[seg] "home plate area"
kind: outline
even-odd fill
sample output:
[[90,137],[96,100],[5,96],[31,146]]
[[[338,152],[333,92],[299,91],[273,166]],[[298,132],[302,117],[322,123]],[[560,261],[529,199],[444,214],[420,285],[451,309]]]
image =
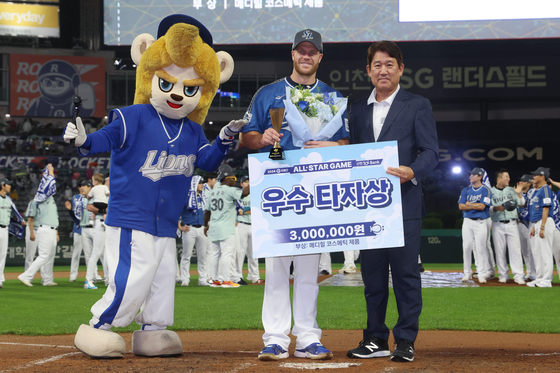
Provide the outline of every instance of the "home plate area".
[[[470,287],[479,287],[478,282],[472,281],[462,282],[463,273],[455,272],[438,272],[426,271],[421,274],[423,288],[447,288]],[[339,286],[362,287],[364,286],[360,272],[345,274],[337,274],[327,277],[318,284],[324,286]],[[389,275],[389,286],[392,287],[392,279]]]

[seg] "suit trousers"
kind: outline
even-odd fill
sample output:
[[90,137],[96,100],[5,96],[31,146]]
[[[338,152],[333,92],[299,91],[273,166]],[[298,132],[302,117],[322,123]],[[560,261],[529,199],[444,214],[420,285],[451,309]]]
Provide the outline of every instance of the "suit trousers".
[[365,294],[367,313],[367,328],[363,330],[364,338],[371,335],[388,342],[389,330],[385,323],[386,314],[389,295],[389,265],[390,268],[399,317],[393,331],[394,340],[404,339],[414,342],[418,333],[419,317],[422,309],[421,276],[419,271],[418,260],[420,245],[421,219],[404,220],[404,240],[405,246],[393,248],[364,250],[360,251],[362,276],[365,287]]

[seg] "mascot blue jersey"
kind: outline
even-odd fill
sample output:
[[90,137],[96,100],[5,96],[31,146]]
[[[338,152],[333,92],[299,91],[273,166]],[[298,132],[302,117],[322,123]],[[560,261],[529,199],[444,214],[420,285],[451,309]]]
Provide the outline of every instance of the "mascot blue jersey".
[[[256,131],[262,134],[267,129],[272,127],[269,111],[269,109],[280,108],[286,107],[283,102],[286,98],[286,87],[293,88],[298,85],[287,77],[264,86],[259,89],[255,94],[248,108],[244,118],[249,121],[247,125],[243,127],[242,132]],[[282,125],[281,132],[284,136],[281,138],[280,145],[285,150],[301,149],[294,146],[290,130],[287,122],[284,118]],[[339,97],[343,97],[340,93],[326,84],[317,79],[314,85],[308,88],[314,93],[325,93],[336,92]],[[344,124],[346,120],[346,112],[342,117],[343,124],[337,133],[331,139],[331,141],[337,141],[349,136]],[[258,150],[260,152],[269,152],[272,146],[268,146]]]
[[188,193],[195,166],[207,171],[213,171],[220,165],[228,151],[228,147],[222,145],[219,140],[210,145],[200,125],[186,118],[174,120],[159,115],[151,104],[141,104],[113,110],[109,114],[109,125],[89,135],[86,141],[78,151],[84,156],[83,148],[91,154],[112,151],[110,166],[111,194],[105,223],[110,226],[135,229],[160,237],[175,237],[179,218]]

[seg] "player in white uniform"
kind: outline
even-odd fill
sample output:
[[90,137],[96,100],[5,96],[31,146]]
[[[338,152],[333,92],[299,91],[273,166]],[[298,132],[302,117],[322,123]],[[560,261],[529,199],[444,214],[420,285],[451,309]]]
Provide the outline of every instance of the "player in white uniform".
[[525,286],[523,264],[521,253],[519,234],[517,226],[517,207],[523,207],[525,204],[525,200],[521,193],[521,187],[517,185],[515,189],[509,186],[510,179],[509,174],[506,169],[501,169],[496,174],[497,182],[496,186],[491,189],[492,193],[492,205],[490,208],[490,214],[492,222],[492,234],[498,269],[500,283],[506,283],[509,278],[509,271],[506,258],[506,246],[509,254],[509,260],[515,283]]
[[[320,254],[266,258],[266,277],[262,319],[265,332],[263,336],[264,347],[259,356],[259,360],[276,360],[289,357],[288,348],[291,341],[289,336],[292,318],[289,281],[291,263],[294,263],[293,312],[294,326],[291,333],[296,337],[296,349],[295,356],[314,359],[332,359],[332,352],[325,348],[320,342],[322,332],[317,323],[316,318],[319,287],[317,282],[319,267]],[[292,140],[292,136],[286,122],[282,123],[281,135],[272,128],[269,111],[272,108],[284,108],[286,87],[292,88],[300,84],[314,92],[337,92],[332,88],[316,79],[316,72],[323,55],[323,47],[321,35],[314,30],[306,29],[296,34],[292,48],[293,71],[291,75],[283,79],[260,88],[254,96],[246,114],[249,123],[243,130],[241,140],[244,145],[262,152],[269,152],[274,142],[279,142],[284,150],[297,149]],[[349,135],[342,123],[341,129],[328,141],[310,141],[304,144],[307,148],[324,146],[345,145],[349,143]]]
[[0,181],[0,289],[3,288],[3,284],[5,280],[4,274],[8,245],[9,233],[8,228],[12,216],[18,216],[18,220],[25,223],[15,207],[9,195],[11,188],[11,181],[6,178],[2,178]]
[[490,217],[489,210],[492,195],[490,189],[481,183],[484,171],[480,168],[476,167],[470,172],[470,181],[471,185],[463,189],[458,202],[459,208],[463,213],[463,225],[462,229],[463,251],[464,275],[462,281],[466,282],[472,279],[472,258],[473,250],[477,258],[476,262],[479,282],[485,284],[490,272],[487,263],[488,263],[486,247],[488,234],[487,221]]
[[526,267],[526,274],[525,281],[533,281],[535,278],[535,270],[533,256],[530,247],[530,236],[528,213],[528,208],[530,197],[534,190],[530,188],[532,185],[531,181],[533,176],[525,174],[519,179],[518,184],[522,191],[522,194],[526,202],[524,207],[518,207],[518,229],[520,240],[521,253]]
[[137,104],[109,112],[109,125],[87,136],[80,118],[76,124],[68,123],[63,138],[68,142],[74,139],[80,155],[111,152],[110,176],[111,182],[111,195],[105,221],[106,229],[105,255],[107,262],[109,285],[103,297],[92,308],[92,318],[89,324],[80,326],[75,338],[75,346],[89,356],[104,358],[122,358],[127,350],[123,338],[109,330],[114,326],[125,327],[134,320],[142,327],[132,335],[132,352],[144,356],[164,356],[183,354],[182,342],[176,333],[165,329],[173,324],[176,269],[176,235],[177,225],[195,167],[210,171],[215,170],[224,159],[235,135],[246,122],[233,121],[221,130],[215,142],[211,146],[204,134],[201,126],[220,82],[226,82],[232,74],[233,61],[228,54],[217,54],[212,48],[212,36],[200,22],[186,15],[170,15],[160,23],[157,41],[146,34],[139,35],[132,44],[133,61],[138,64],[135,100]]
[[531,196],[529,203],[529,211],[531,247],[535,264],[536,274],[535,280],[527,283],[528,287],[552,287],[553,271],[553,264],[552,243],[554,231],[556,229],[553,218],[553,193],[551,189],[547,184],[547,180],[549,176],[549,170],[540,166],[537,170],[532,172],[533,177],[532,181],[535,191]]

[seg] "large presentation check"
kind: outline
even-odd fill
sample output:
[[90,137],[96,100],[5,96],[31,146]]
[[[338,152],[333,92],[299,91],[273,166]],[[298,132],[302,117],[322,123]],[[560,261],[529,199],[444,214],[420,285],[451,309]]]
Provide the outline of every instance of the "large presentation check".
[[399,179],[386,173],[386,167],[399,167],[397,141],[285,151],[285,161],[271,161],[267,153],[249,154],[249,166],[253,252],[254,257],[259,258],[366,249],[390,248],[404,246],[404,241],[400,185]]

